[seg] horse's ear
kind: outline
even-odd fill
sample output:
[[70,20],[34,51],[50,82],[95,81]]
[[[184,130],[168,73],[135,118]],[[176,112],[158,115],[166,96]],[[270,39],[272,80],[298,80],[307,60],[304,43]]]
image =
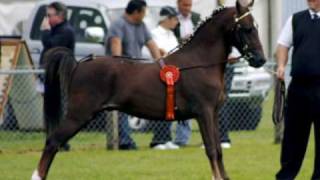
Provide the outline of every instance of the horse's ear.
[[249,7],[253,7],[255,0],[252,0],[250,4],[249,3]]
[[237,0],[237,4],[238,2],[242,7],[246,8],[250,7],[254,4],[254,0]]
[[236,3],[236,7],[238,11],[239,12],[241,13],[245,11],[245,9],[252,7],[254,3],[254,0],[237,0]]

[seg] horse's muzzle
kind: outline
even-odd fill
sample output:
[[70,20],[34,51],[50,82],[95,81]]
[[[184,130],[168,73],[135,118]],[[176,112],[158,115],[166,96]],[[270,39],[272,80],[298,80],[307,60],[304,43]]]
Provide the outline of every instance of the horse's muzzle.
[[257,68],[262,67],[266,62],[266,60],[264,56],[259,53],[254,53],[248,60],[250,66]]

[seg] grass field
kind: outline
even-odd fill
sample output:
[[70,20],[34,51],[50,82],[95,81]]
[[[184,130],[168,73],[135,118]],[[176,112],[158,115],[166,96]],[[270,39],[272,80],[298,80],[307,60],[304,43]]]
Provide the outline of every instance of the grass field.
[[[151,139],[151,134],[138,134],[134,137],[138,143],[140,150],[132,152],[106,151],[104,134],[86,133],[82,133],[73,140],[71,142],[73,150],[67,153],[59,153],[56,158],[52,166],[48,179],[53,180],[209,180],[211,176],[209,165],[203,149],[200,148],[201,140],[198,133],[195,132],[192,136],[192,146],[180,150],[168,151],[159,151],[151,150],[147,147]],[[249,132],[231,132],[231,138],[233,143],[231,149],[224,150],[224,157],[225,165],[231,179],[236,180],[272,180],[279,167],[279,163],[280,145],[273,145],[273,131],[271,117],[272,97],[269,97],[264,106],[263,118],[257,130]],[[8,132],[4,135],[0,133],[0,180],[24,180],[29,179],[38,162],[43,144],[43,135],[39,133],[22,134],[14,139],[7,140],[2,137],[8,137]],[[313,136],[312,136],[303,166],[297,179],[302,180],[310,179],[313,168],[314,150]]]

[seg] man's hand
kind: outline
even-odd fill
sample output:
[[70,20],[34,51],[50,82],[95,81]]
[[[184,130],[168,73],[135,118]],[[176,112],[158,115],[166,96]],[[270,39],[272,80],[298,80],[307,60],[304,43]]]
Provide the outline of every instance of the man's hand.
[[159,47],[160,53],[160,55],[163,57],[167,55],[168,54],[164,49],[160,48]]
[[285,67],[283,66],[279,66],[277,69],[277,73],[276,71],[277,75],[277,78],[281,80],[284,80],[285,78]]
[[44,18],[41,25],[41,30],[50,30],[51,28],[48,17],[44,17]]

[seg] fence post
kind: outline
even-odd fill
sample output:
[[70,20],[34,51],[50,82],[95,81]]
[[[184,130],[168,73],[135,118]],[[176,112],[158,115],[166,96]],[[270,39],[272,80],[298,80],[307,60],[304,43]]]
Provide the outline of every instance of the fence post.
[[113,150],[117,150],[118,149],[119,141],[118,118],[118,112],[116,111],[112,111],[111,114],[112,118],[108,121],[108,117],[106,115],[106,121],[107,145],[107,149]]

